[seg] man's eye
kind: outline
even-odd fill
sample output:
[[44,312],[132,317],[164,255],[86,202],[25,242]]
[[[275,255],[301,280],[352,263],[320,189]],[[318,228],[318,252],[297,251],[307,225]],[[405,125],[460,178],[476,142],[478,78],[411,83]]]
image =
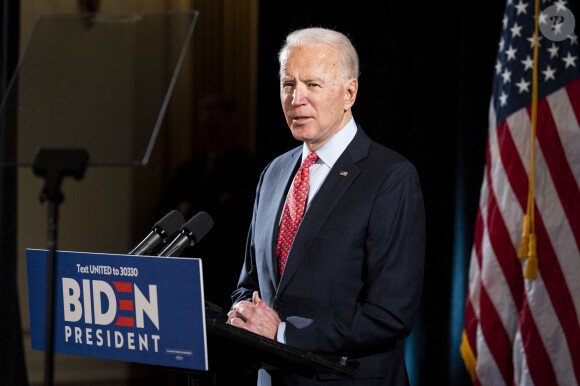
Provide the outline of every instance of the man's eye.
[[317,83],[310,83],[309,86],[312,87],[319,87],[321,86]]

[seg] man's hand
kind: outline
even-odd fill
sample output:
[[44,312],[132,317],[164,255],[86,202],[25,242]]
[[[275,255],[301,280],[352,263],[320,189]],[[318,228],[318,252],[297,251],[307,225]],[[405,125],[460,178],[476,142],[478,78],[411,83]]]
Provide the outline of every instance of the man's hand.
[[276,339],[277,328],[281,321],[276,312],[271,308],[267,306],[265,302],[261,300],[257,291],[253,293],[252,302],[244,301],[238,302],[228,314],[228,323],[236,326],[272,339]]

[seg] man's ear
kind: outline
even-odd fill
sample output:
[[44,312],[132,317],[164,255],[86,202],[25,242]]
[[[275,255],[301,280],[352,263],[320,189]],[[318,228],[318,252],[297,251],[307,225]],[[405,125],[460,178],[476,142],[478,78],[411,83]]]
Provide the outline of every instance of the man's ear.
[[345,86],[344,103],[343,107],[344,111],[346,111],[350,109],[353,105],[356,99],[357,94],[358,90],[358,81],[356,78],[352,78],[347,81],[347,82]]

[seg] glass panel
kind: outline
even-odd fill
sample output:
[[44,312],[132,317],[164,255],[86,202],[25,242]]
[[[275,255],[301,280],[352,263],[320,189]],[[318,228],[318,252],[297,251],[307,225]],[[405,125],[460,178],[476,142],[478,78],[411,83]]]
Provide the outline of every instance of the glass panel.
[[17,152],[7,151],[0,163],[21,166],[32,165],[39,148],[85,148],[90,154],[90,166],[122,166],[145,165],[148,161],[178,74],[190,40],[198,13],[193,11],[157,14],[137,13],[133,14],[61,15],[42,16],[39,20],[4,101],[0,107],[0,122],[11,127],[5,127],[3,132],[13,138],[6,138],[2,146],[13,146]]

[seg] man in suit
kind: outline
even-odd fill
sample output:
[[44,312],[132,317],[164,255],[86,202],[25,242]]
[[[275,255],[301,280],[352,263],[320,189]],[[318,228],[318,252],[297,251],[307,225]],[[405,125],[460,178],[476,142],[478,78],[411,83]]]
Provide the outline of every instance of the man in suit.
[[248,237],[244,264],[237,289],[232,296],[234,305],[228,316],[229,323],[309,352],[350,357],[360,361],[356,379],[340,379],[323,375],[306,376],[260,370],[258,382],[262,385],[279,384],[399,385],[408,384],[404,358],[404,338],[411,332],[421,293],[424,259],[425,227],[422,195],[416,170],[404,157],[372,141],[354,121],[351,110],[358,92],[358,57],[349,39],[337,32],[320,28],[310,28],[290,33],[280,53],[280,93],[283,111],[293,136],[303,142],[302,146],[278,157],[265,168],[258,184],[252,221]]

